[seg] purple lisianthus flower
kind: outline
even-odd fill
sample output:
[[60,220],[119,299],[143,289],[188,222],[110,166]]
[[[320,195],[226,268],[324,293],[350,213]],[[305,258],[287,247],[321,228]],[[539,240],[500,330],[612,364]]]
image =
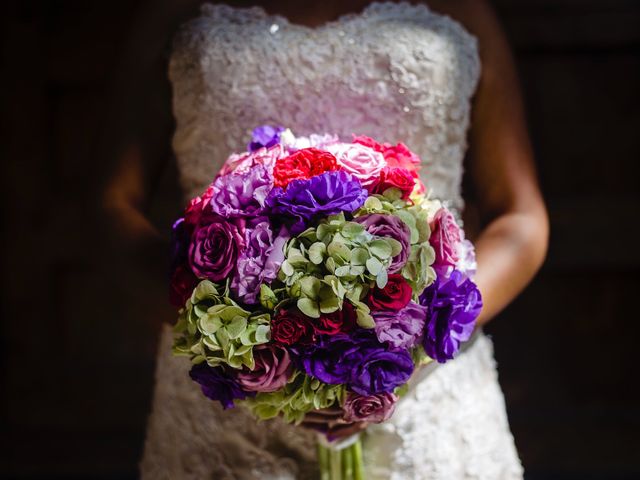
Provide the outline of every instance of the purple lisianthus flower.
[[227,374],[222,367],[211,367],[205,363],[201,363],[192,367],[189,373],[191,379],[199,384],[204,395],[210,399],[220,401],[224,409],[233,408],[235,399],[244,399],[255,394],[244,391],[236,380]]
[[214,212],[226,218],[235,217],[253,217],[261,214],[265,203],[265,199],[271,190],[273,183],[272,175],[264,165],[256,165],[245,172],[231,173],[217,178],[213,184],[213,194],[210,200],[211,207]]
[[245,303],[254,304],[258,302],[261,283],[268,283],[274,280],[284,259],[284,245],[290,237],[286,229],[282,227],[277,235],[274,234],[266,217],[258,217],[244,231],[246,248],[239,255],[237,263],[237,269],[231,283],[231,288],[235,295]]
[[271,210],[273,214],[290,215],[296,220],[291,228],[292,234],[297,234],[303,231],[308,223],[315,217],[332,215],[342,212],[352,212],[363,205],[368,195],[367,191],[354,176],[342,171],[332,171],[318,175],[307,180],[293,180],[287,187],[286,191],[280,187],[274,188],[267,198],[266,204]]
[[420,297],[420,303],[428,308],[426,325],[423,338],[423,345],[426,353],[441,364],[453,358],[459,350],[460,344],[470,338],[474,330],[477,318],[482,308],[482,301],[480,293],[476,285],[459,271],[453,270],[449,278],[443,280],[438,277],[433,284],[426,288]]
[[402,251],[392,259],[391,264],[388,269],[389,273],[394,273],[400,270],[406,264],[411,248],[410,243],[411,233],[409,227],[398,216],[387,214],[370,214],[357,217],[354,221],[363,225],[370,234],[382,237],[388,237],[397,240],[402,246]]
[[392,392],[397,387],[407,382],[413,371],[414,365],[411,357],[407,350],[391,350],[385,345],[380,343],[372,332],[365,330],[360,330],[351,335],[342,334],[328,335],[321,336],[316,343],[300,355],[303,370],[309,375],[329,384],[346,384],[347,388],[355,392],[366,396],[384,392]]
[[417,304],[414,302],[410,302],[407,306],[398,311],[377,311],[373,312],[373,316],[375,323],[375,331],[379,341],[388,344],[392,347],[397,349],[401,348],[406,349],[414,347],[421,339],[424,328],[427,315],[427,307]]
[[285,129],[284,127],[280,126],[262,125],[254,129],[252,133],[252,139],[248,146],[248,150],[252,152],[264,147],[269,148],[279,143],[281,134]]

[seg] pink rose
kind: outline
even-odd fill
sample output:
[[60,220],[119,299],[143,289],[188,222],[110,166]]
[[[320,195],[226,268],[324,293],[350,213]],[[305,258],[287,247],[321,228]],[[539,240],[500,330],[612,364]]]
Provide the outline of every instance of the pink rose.
[[270,148],[261,148],[253,152],[238,154],[232,154],[226,161],[219,172],[217,176],[222,176],[231,173],[245,173],[251,168],[257,165],[262,165],[266,167],[269,172],[273,171],[276,160],[285,157],[289,155],[283,146],[278,144]]
[[327,146],[326,150],[333,154],[336,158],[337,162],[341,169],[351,174],[359,180],[363,186],[367,186],[373,183],[379,176],[381,171],[387,164],[382,154],[366,146],[355,143],[339,143]]
[[344,420],[348,422],[360,422],[365,421],[371,423],[380,423],[389,419],[394,412],[396,403],[399,399],[395,394],[389,393],[381,393],[368,396],[363,396],[356,393],[350,392],[347,397],[343,407],[344,413]]
[[255,362],[255,366],[253,370],[245,368],[237,374],[236,379],[242,388],[247,391],[258,392],[273,392],[279,390],[287,383],[293,372],[293,368],[288,351],[283,347],[277,344],[263,344],[255,346],[253,350]]
[[420,167],[421,161],[419,157],[408,148],[405,144],[401,143],[394,145],[387,143],[382,144],[371,138],[366,136],[354,136],[354,142],[371,148],[383,155],[389,167],[400,167],[412,171],[417,171]]
[[459,261],[459,245],[463,238],[463,233],[451,212],[445,208],[441,208],[436,213],[430,225],[431,229],[431,234],[429,241],[436,253],[436,258],[434,263],[434,267],[445,267],[453,266]]

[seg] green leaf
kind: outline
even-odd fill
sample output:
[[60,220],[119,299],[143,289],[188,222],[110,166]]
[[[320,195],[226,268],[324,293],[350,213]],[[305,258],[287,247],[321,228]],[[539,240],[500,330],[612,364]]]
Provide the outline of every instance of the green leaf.
[[239,338],[242,333],[246,329],[247,325],[247,319],[240,316],[236,316],[225,328],[227,332],[230,339],[235,339]]
[[301,296],[310,297],[308,298],[317,299],[321,287],[321,283],[318,278],[311,276],[305,276],[300,279],[299,283],[301,290]]
[[199,327],[200,331],[207,335],[214,334],[221,328],[222,322],[219,317],[212,315],[208,314],[199,319]]
[[316,265],[318,265],[322,263],[327,250],[327,248],[325,244],[321,242],[313,243],[309,249],[309,257],[310,261]]
[[373,196],[369,196],[366,200],[364,206],[365,210],[376,211],[382,210],[383,206],[382,207],[382,202],[377,198]]
[[375,323],[372,316],[369,314],[361,310],[357,310],[356,312],[357,316],[357,323],[360,327],[365,328],[373,328],[375,327]]
[[358,235],[363,232],[364,232],[365,228],[364,226],[358,223],[354,222],[346,222],[342,228],[342,232],[344,236],[350,237],[354,237]]
[[351,265],[364,265],[369,257],[369,253],[367,249],[360,247],[351,250]]
[[300,298],[297,302],[298,307],[302,313],[311,318],[320,318],[320,311],[317,302],[311,299],[307,298]]
[[292,276],[294,273],[294,269],[291,265],[288,260],[284,260],[280,267],[283,273],[287,276]]
[[336,297],[320,300],[320,311],[327,314],[332,313],[340,309],[340,300]]
[[328,245],[327,249],[327,253],[339,263],[340,259],[343,262],[349,262],[351,258],[351,251],[347,245],[343,243],[338,241],[337,242],[335,237],[334,240]]
[[388,281],[388,274],[386,270],[387,269],[382,269],[378,274],[376,278],[376,283],[377,287],[381,289],[385,287]]
[[371,241],[368,246],[369,247],[369,251],[377,257],[382,260],[386,259],[390,257],[392,252],[392,248],[390,244],[385,240],[381,239]]
[[401,253],[403,248],[401,243],[398,241],[392,238],[386,238],[386,240],[390,245],[392,249],[391,256],[391,257],[395,257]]
[[373,276],[377,276],[384,267],[382,263],[376,258],[372,257],[367,260],[366,265],[367,269]]
[[347,264],[346,266],[342,266],[337,268],[334,273],[337,277],[342,277],[346,276],[350,274],[350,268]]
[[256,343],[258,344],[267,343],[270,339],[270,327],[267,325],[260,325],[256,328],[255,335]]

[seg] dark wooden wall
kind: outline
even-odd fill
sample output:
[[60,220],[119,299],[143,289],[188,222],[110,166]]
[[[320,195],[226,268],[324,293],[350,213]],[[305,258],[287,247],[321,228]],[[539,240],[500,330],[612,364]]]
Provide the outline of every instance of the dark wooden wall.
[[[105,172],[95,145],[110,101],[109,91],[141,1],[33,1],[3,3],[0,96],[2,101],[0,189],[3,224],[0,243],[2,334],[0,338],[0,477],[31,478],[134,478],[149,404],[155,340],[151,307],[138,287],[137,272],[115,266],[96,212],[96,194]],[[502,0],[494,2],[516,50],[542,182],[553,222],[549,260],[529,289],[487,329],[496,340],[496,352],[514,434],[530,478],[589,479],[637,478],[640,473],[640,407],[636,353],[640,324],[635,304],[640,292],[640,254],[637,247],[640,189],[640,2],[631,0]],[[156,222],[164,228],[176,209],[175,192],[158,197],[154,210]]]

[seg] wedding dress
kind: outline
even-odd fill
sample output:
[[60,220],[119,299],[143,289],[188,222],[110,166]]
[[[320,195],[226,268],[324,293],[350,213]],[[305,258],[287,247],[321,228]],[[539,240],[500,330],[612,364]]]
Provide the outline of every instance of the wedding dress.
[[[375,2],[358,14],[349,14],[315,29],[295,24],[280,16],[270,15],[258,7],[243,9],[205,3],[199,17],[185,24],[176,37],[169,72],[173,87],[173,109],[178,124],[173,143],[186,197],[196,196],[205,188],[230,152],[244,150],[252,128],[265,123],[288,126],[298,135],[329,131],[350,140],[352,133],[368,135],[382,141],[403,141],[424,160],[421,174],[425,183],[454,210],[463,208],[460,187],[471,101],[479,77],[480,67],[476,39],[451,18],[435,13],[423,4]],[[370,427],[364,437],[366,478],[398,480],[522,479],[522,470],[506,418],[504,399],[498,384],[491,341],[480,333],[455,360],[438,367],[415,386],[400,402],[390,422]],[[315,433],[276,420],[259,423],[240,407],[225,411],[204,396],[188,376],[189,360],[170,355],[171,329],[167,326],[163,332],[158,355],[155,392],[141,468],[142,479],[250,479],[279,480],[316,478]]]

